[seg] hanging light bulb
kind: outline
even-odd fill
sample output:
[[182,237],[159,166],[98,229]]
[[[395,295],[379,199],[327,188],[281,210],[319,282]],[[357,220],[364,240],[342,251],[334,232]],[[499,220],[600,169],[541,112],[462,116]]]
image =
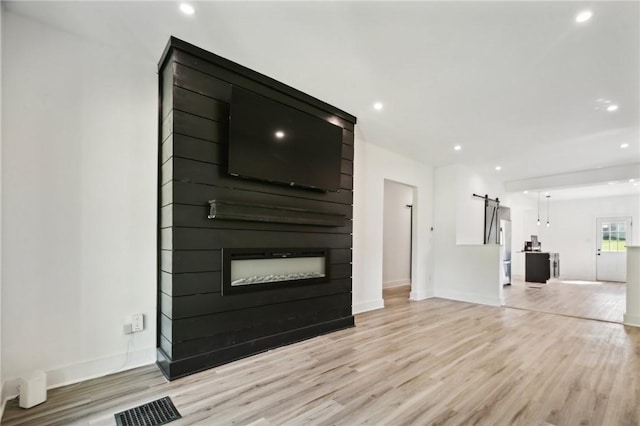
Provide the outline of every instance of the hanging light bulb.
[[536,225],[539,226],[540,226],[540,192],[538,192],[538,212]]
[[550,227],[549,214],[549,203],[550,195],[546,195],[547,201],[547,216],[546,227]]

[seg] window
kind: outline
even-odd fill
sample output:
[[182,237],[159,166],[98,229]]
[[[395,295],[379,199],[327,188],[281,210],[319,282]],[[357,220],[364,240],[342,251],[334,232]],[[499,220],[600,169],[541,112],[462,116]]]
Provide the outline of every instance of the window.
[[626,252],[626,226],[625,222],[609,222],[602,224],[601,233],[601,252]]

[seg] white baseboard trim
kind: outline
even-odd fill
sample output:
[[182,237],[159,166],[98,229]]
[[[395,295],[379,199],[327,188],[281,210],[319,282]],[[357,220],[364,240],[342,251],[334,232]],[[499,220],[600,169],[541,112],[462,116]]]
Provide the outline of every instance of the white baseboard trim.
[[378,299],[376,300],[368,301],[366,302],[354,303],[352,307],[352,313],[355,314],[361,313],[378,309],[384,308],[384,299]]
[[403,280],[398,280],[383,282],[383,289],[388,288],[398,287],[402,286],[411,285],[411,283],[410,279],[401,279]]
[[[53,389],[59,387],[84,381],[151,364],[156,361],[156,348],[152,347],[130,352],[127,359],[126,353],[106,357],[52,369],[45,372],[47,376],[47,389]],[[19,378],[7,379],[2,385],[3,409],[7,401],[18,396],[19,392],[18,388]]]
[[591,275],[585,276],[573,275],[569,276],[563,275],[561,274],[559,277],[555,278],[551,277],[550,279],[561,280],[565,280],[588,281],[597,282],[597,280],[595,276]]
[[471,303],[494,306],[499,307],[501,302],[499,296],[495,297],[489,297],[482,295],[471,293],[454,291],[450,290],[440,290],[436,292],[435,297]]
[[636,315],[628,314],[625,313],[623,316],[623,324],[629,326],[640,327],[640,315]]
[[422,293],[414,291],[410,291],[410,300],[417,301],[435,297],[433,291],[425,292],[427,293]]

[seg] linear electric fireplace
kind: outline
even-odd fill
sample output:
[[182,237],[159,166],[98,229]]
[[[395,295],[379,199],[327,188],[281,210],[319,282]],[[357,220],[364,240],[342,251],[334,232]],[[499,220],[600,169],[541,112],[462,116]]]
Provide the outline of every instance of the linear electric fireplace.
[[329,249],[223,249],[223,274],[222,291],[223,295],[252,291],[277,289],[286,286],[302,285],[329,281]]

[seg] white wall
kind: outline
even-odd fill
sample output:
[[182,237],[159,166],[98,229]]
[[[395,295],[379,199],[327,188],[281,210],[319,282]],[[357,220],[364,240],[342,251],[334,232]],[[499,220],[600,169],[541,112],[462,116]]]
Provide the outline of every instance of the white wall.
[[406,205],[413,205],[413,192],[415,188],[385,179],[384,185],[383,242],[383,288],[409,284],[411,280],[410,276],[411,260],[411,208]]
[[474,198],[472,194],[488,194],[490,198],[502,197],[502,189],[499,182],[472,172],[461,166],[448,166],[435,169],[434,185],[435,197],[433,244],[435,248],[434,253],[434,296],[463,301],[498,306],[502,303],[502,288],[500,284],[499,263],[500,246],[495,244],[483,245],[484,213],[484,201]]
[[[453,191],[456,196],[455,203],[455,215],[456,225],[455,229],[456,243],[459,245],[484,245],[484,232],[485,208],[483,200],[473,196],[473,194],[484,196],[485,194],[494,199],[500,195],[493,189],[486,179],[479,175],[468,171],[463,167],[455,166],[456,174],[455,181],[457,186]],[[441,182],[445,185],[449,182]]]
[[[49,384],[54,386],[155,361],[156,271],[156,242],[157,80],[155,63],[125,56],[106,46],[87,41],[5,11],[3,28],[2,93],[3,110],[2,147],[2,365],[7,398],[15,391],[15,379],[35,369],[46,370]],[[124,316],[135,312],[145,313],[147,329],[128,338],[122,331]],[[131,354],[126,357],[129,340]]]
[[354,174],[353,273],[353,312],[356,313],[383,307],[382,291],[383,273],[383,221],[384,179],[391,180],[415,187],[413,202],[413,223],[414,235],[412,251],[413,262],[411,298],[415,300],[423,299],[433,295],[432,278],[432,258],[431,235],[433,200],[432,189],[433,185],[432,168],[408,158],[367,143],[360,139],[356,129]]
[[628,247],[627,254],[627,280],[626,303],[626,308],[623,319],[625,325],[640,327],[640,245],[636,245]]
[[[596,280],[596,219],[600,217],[633,217],[632,239],[634,244],[640,244],[640,196],[636,195],[576,200],[553,201],[553,193],[550,202],[550,227],[543,226],[547,219],[546,200],[541,201],[540,213],[542,225],[536,227],[537,209],[527,210],[524,215],[524,235],[528,240],[531,235],[537,235],[542,244],[542,251],[560,252],[560,277],[588,280]],[[524,274],[523,266],[519,266],[523,269],[517,273]]]

